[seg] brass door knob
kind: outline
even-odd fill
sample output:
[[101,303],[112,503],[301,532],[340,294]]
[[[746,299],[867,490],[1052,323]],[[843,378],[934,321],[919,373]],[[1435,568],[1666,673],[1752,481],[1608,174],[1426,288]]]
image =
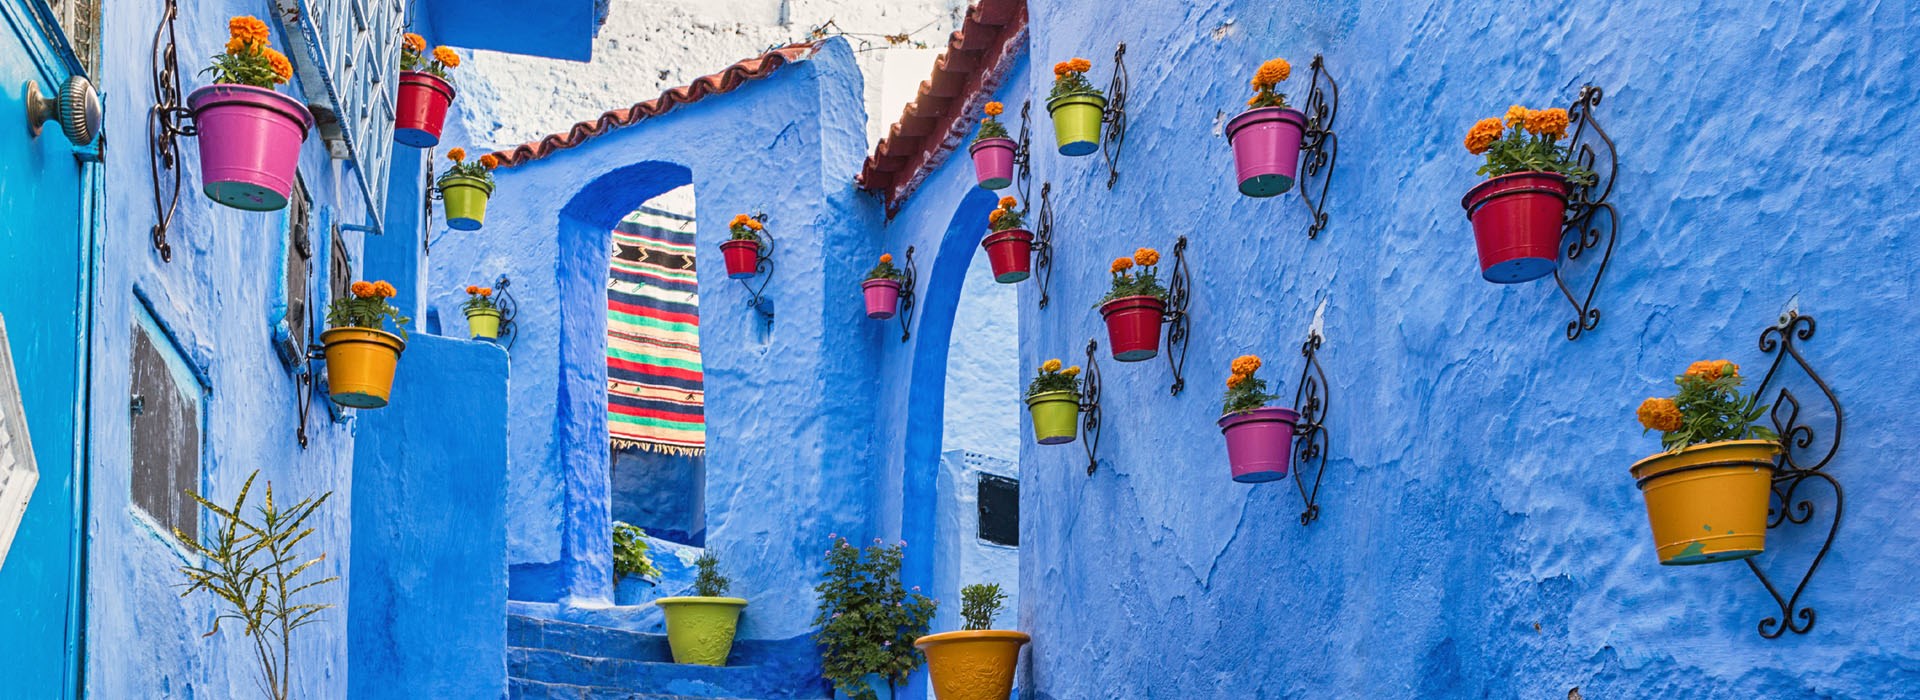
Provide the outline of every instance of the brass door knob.
[[57,120],[64,135],[74,146],[85,146],[92,143],[99,134],[102,120],[102,107],[95,90],[87,79],[77,75],[68,77],[56,96],[48,97],[41,94],[37,81],[29,80],[25,86],[25,98],[29,133],[37,138],[45,122]]

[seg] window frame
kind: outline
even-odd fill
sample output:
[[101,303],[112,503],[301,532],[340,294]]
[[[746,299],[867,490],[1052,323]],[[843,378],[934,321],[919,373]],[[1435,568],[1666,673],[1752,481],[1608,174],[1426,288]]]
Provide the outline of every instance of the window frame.
[[[155,310],[153,304],[141,290],[136,288],[137,307],[128,341],[127,372],[129,398],[137,397],[134,370],[136,344],[143,336],[160,356],[174,389],[191,398],[196,411],[195,417],[197,444],[192,477],[186,480],[197,494],[207,494],[208,464],[210,460],[209,412],[213,391],[207,370],[192,359],[184,344]],[[134,492],[134,481],[140,472],[135,466],[139,457],[136,448],[134,422],[139,414],[133,409],[140,404],[130,403],[128,414],[128,437],[127,448],[129,460],[128,509],[137,523],[149,528],[180,557],[187,558],[187,551],[172,532],[178,524],[157,517],[141,504]],[[193,531],[186,533],[198,540],[211,512],[202,506],[194,505]],[[197,390],[189,395],[187,389]],[[183,483],[168,486],[187,486]]]

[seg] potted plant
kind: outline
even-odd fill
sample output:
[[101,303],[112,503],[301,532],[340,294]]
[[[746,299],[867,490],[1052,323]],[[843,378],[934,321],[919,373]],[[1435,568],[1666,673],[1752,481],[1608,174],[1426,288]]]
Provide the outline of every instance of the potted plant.
[[1226,133],[1234,152],[1240,193],[1252,197],[1270,197],[1285,193],[1293,187],[1306,124],[1306,114],[1288,105],[1286,94],[1274,91],[1278,84],[1290,78],[1291,66],[1285,59],[1275,58],[1259,66],[1251,83],[1256,93],[1247,103],[1249,108],[1226,124]]
[[1665,451],[1632,464],[1631,472],[1643,494],[1659,559],[1663,565],[1690,565],[1749,558],[1764,551],[1774,463],[1783,446],[1775,431],[1757,424],[1769,408],[1741,392],[1742,377],[1736,364],[1720,360],[1693,362],[1685,373],[1674,380],[1680,391],[1673,397],[1645,399],[1636,414],[1646,431],[1660,430]]
[[873,319],[884,320],[893,318],[897,312],[899,297],[904,274],[893,265],[893,255],[882,253],[877,264],[868,274],[862,285],[868,317]]
[[470,232],[482,228],[489,198],[494,188],[493,170],[498,164],[498,157],[486,153],[471,163],[466,162],[467,153],[462,148],[452,148],[447,155],[453,166],[436,181],[443,199],[448,228]]
[[[387,301],[398,293],[389,282],[355,281],[350,286],[350,297],[333,299],[326,318],[330,328],[322,334],[328,374],[329,393],[332,400],[343,406],[365,409],[377,409],[387,405],[399,357],[405,348],[406,326],[411,321]],[[385,323],[390,320],[397,334],[385,330]]]
[[1254,376],[1262,364],[1258,356],[1246,355],[1233,360],[1223,403],[1223,414],[1218,422],[1226,442],[1232,477],[1236,482],[1257,483],[1285,478],[1288,474],[1298,413],[1288,408],[1267,406],[1279,396],[1268,393],[1266,382]]
[[616,591],[616,604],[621,605],[638,605],[645,592],[656,585],[656,580],[662,574],[654,565],[649,554],[649,544],[643,529],[624,522],[615,521],[611,529],[612,553]]
[[755,217],[743,213],[735,216],[729,226],[731,238],[720,246],[722,250],[726,269],[730,278],[741,279],[754,277],[758,272],[760,251],[763,243],[758,233],[764,229],[763,216]]
[[823,653],[823,675],[833,683],[837,697],[867,700],[878,700],[876,686],[884,684],[891,699],[894,688],[904,683],[926,659],[913,643],[926,634],[938,602],[920,594],[917,587],[907,590],[899,579],[905,544],[883,545],[879,539],[863,550],[842,539],[830,537],[825,578],[815,587],[821,599],[813,624],[820,630],[813,636]]
[[1534,110],[1514,104],[1503,119],[1485,118],[1473,125],[1464,141],[1469,153],[1486,155],[1486,162],[1477,172],[1490,178],[1470,190],[1462,201],[1473,227],[1484,280],[1504,284],[1529,281],[1552,274],[1557,267],[1566,203],[1572,186],[1594,183],[1594,173],[1579,166],[1569,147],[1559,144],[1566,135],[1570,117],[1565,109]]
[[659,598],[653,602],[663,610],[669,643],[675,663],[714,666],[724,666],[730,653],[741,611],[749,602],[743,598],[724,597],[731,581],[719,573],[717,556],[709,550],[696,560],[697,574],[694,582],[695,596]]
[[403,35],[400,79],[395,110],[395,142],[415,148],[430,148],[438,145],[449,107],[457,94],[447,73],[460,65],[460,56],[448,46],[437,47],[428,56],[424,38],[415,33],[407,33]]
[[1157,356],[1162,324],[1164,320],[1168,290],[1156,280],[1156,266],[1160,258],[1159,252],[1151,248],[1138,248],[1131,258],[1121,256],[1111,263],[1111,289],[1098,305],[1108,327],[1111,351],[1115,359],[1122,362],[1144,361]]
[[470,285],[465,290],[471,296],[460,306],[469,323],[471,339],[498,339],[503,313],[498,303],[492,298],[493,288]]
[[1056,79],[1050,94],[1048,107],[1053,123],[1059,153],[1068,156],[1085,156],[1098,151],[1107,102],[1103,93],[1089,82],[1084,74],[1092,68],[1089,60],[1077,57],[1054,65]]
[[996,118],[1004,112],[1004,105],[997,101],[987,102],[984,108],[985,114],[974,142],[970,148],[976,169],[979,186],[989,190],[998,190],[1012,185],[1015,160],[1018,144],[1010,138],[1008,129]]
[[1026,633],[991,629],[992,622],[1004,605],[1005,595],[997,584],[970,584],[961,590],[964,630],[923,636],[914,645],[926,654],[931,685],[938,700],[1006,700],[1012,692],[1020,649],[1032,639]]
[[1081,396],[1079,375],[1082,369],[1077,365],[1062,369],[1062,363],[1058,358],[1046,360],[1039,368],[1039,373],[1029,384],[1025,400],[1029,408],[1037,442],[1044,445],[1065,444],[1075,440]]
[[267,24],[251,16],[235,16],[229,22],[230,40],[203,73],[212,74],[214,83],[193,91],[186,100],[198,133],[203,192],[221,204],[248,211],[274,211],[285,207],[295,179],[301,148],[314,119],[303,103],[273,89],[291,79],[294,70],[288,58],[270,46]]
[[999,207],[989,213],[990,233],[982,242],[982,247],[987,251],[996,282],[1008,284],[1020,282],[1030,277],[1033,234],[1023,228],[1024,216],[1022,212],[1014,208],[1017,202],[1014,197],[1008,196],[999,199]]

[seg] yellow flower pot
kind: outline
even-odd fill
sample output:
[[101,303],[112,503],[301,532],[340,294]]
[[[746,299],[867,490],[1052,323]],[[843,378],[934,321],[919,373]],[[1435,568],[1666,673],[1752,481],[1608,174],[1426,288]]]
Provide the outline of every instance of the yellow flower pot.
[[499,309],[489,308],[475,308],[464,311],[470,326],[470,337],[477,339],[493,339],[498,338],[503,315]]
[[1630,469],[1644,496],[1659,559],[1663,565],[1690,565],[1745,559],[1764,551],[1774,462],[1781,449],[1778,442],[1766,440],[1733,440],[1697,445],[1648,457],[1635,463]]
[[663,612],[670,650],[675,663],[714,666],[725,666],[736,634],[739,615],[749,602],[742,598],[685,596],[662,598],[653,601]]
[[404,341],[394,334],[370,328],[347,327],[328,330],[322,334],[328,371],[328,386],[331,399],[341,405],[354,408],[375,409],[387,406],[399,356],[405,347]]
[[920,637],[914,644],[926,654],[931,685],[937,700],[1006,700],[1012,691],[1020,648],[1031,640],[1028,634],[1015,631],[980,630],[947,632]]

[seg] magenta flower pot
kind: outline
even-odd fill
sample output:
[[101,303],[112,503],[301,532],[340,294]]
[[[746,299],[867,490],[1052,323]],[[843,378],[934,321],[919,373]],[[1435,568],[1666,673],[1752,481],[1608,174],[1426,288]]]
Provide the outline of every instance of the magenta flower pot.
[[1010,138],[990,138],[977,141],[969,148],[974,160],[979,187],[990,190],[997,190],[1005,188],[1012,184],[1017,143]]
[[301,147],[314,118],[299,101],[273,90],[233,84],[213,84],[194,91],[187,100],[197,128],[203,190],[210,198],[227,206],[250,211],[273,211],[285,208],[295,180]]
[[1224,415],[1218,421],[1226,441],[1233,481],[1248,483],[1257,483],[1281,479],[1287,476],[1292,452],[1292,442],[1299,417],[1295,410],[1279,407],[1263,407],[1249,412]]
[[1270,197],[1285,193],[1293,187],[1306,123],[1305,114],[1297,110],[1281,107],[1265,107],[1247,110],[1229,122],[1225,130],[1234,152],[1240,193],[1250,197]]
[[871,279],[864,282],[862,286],[864,292],[867,314],[871,319],[884,320],[892,318],[896,315],[901,286],[901,281],[889,279]]

